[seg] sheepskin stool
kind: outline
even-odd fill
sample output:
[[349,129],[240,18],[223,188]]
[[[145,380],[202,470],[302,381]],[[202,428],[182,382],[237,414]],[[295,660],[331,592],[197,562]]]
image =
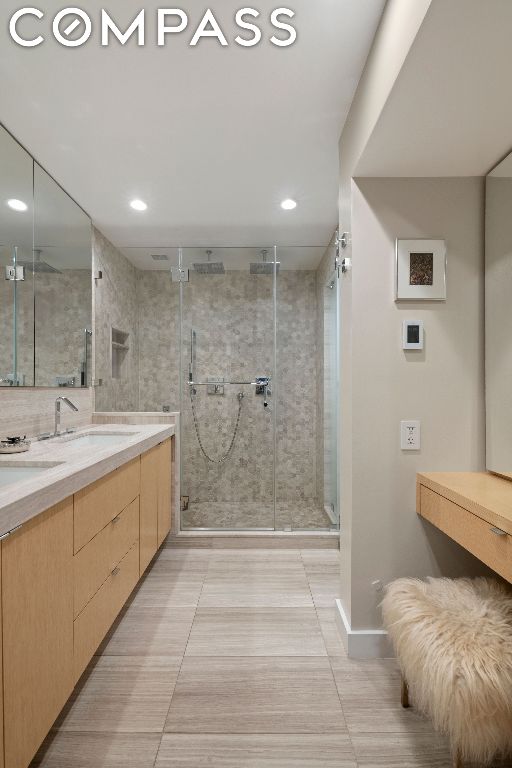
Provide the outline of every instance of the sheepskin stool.
[[384,623],[392,640],[402,675],[402,704],[409,707],[409,694],[413,705],[432,720],[435,728],[450,738],[454,766],[460,767],[465,762],[488,765],[496,756],[512,754],[512,593],[505,585],[488,578],[466,579],[431,578],[426,581],[410,578],[401,578],[388,585],[382,605]]

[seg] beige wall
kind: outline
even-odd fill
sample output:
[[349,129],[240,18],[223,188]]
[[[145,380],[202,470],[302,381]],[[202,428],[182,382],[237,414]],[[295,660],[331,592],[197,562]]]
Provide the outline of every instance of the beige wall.
[[[343,598],[352,629],[380,628],[381,620],[378,605],[381,597],[370,585],[377,578],[385,583],[399,576],[455,575],[476,573],[482,567],[455,544],[415,515],[415,476],[417,471],[482,470],[484,466],[483,227],[483,179],[358,179],[352,184],[352,210],[353,270],[343,289],[351,294],[351,318],[345,317],[345,331],[352,343],[342,350],[344,360],[351,367],[351,390],[342,392],[345,400],[349,392],[353,431],[342,456],[342,482],[351,485],[351,505],[342,505]],[[394,241],[397,236],[408,238],[436,236],[446,238],[448,251],[448,298],[446,303],[394,303]],[[425,320],[425,352],[405,353],[401,348],[401,328],[403,319]],[[422,447],[420,453],[400,451],[399,426],[400,419],[420,419],[422,424]]]
[[341,229],[350,230],[350,179],[354,174],[357,163],[374,129],[411,47],[433,0],[388,0],[344,127],[340,145],[341,185],[340,208]]

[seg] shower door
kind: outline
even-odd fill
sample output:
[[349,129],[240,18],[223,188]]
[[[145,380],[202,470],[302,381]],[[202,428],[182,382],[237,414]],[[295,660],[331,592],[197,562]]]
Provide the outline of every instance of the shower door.
[[180,270],[175,270],[174,281],[179,281],[181,322],[181,358],[180,371],[182,430],[181,526],[183,530],[275,530],[275,467],[274,454],[275,382],[275,261],[274,248],[185,248],[180,251]]

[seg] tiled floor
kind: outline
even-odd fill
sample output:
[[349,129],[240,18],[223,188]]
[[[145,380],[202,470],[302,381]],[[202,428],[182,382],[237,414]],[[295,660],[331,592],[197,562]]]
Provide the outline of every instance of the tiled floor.
[[449,768],[451,761],[445,740],[434,734],[429,723],[410,710],[402,710],[399,701],[399,676],[394,660],[359,662],[346,659],[336,630],[333,604],[339,581],[339,554],[336,550],[180,549],[163,549],[102,647],[33,764],[46,768],[271,768]]
[[316,502],[288,502],[280,501],[276,502],[275,518],[274,522],[274,507],[272,503],[254,502],[205,502],[191,502],[189,508],[182,512],[182,524],[185,529],[203,528],[227,530],[248,529],[259,529],[296,530],[329,530],[333,528],[331,521],[321,505]]

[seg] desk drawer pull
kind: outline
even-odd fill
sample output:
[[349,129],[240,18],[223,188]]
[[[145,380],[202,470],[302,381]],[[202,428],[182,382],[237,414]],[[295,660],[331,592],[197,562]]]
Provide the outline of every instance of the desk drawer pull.
[[119,574],[121,569],[120,568],[119,566],[118,566],[114,568],[111,573],[112,576],[115,576]]
[[496,527],[491,527],[490,530],[492,533],[498,536],[505,536],[509,535],[504,531]]
[[113,524],[117,524],[120,520],[121,519],[121,515],[119,515],[114,518],[113,518],[112,522]]

